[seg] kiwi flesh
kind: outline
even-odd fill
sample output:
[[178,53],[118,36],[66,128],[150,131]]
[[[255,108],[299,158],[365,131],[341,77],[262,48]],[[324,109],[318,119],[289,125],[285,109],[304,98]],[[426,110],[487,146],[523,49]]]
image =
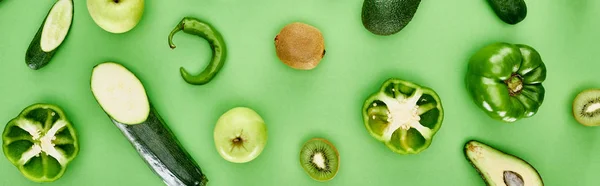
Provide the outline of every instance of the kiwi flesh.
[[575,98],[573,102],[573,115],[576,120],[581,124],[587,126],[600,126],[600,89],[588,89],[579,93]]
[[302,167],[305,171],[312,179],[323,182],[328,181],[334,178],[338,171],[340,162],[339,155],[338,151],[332,143],[325,139],[321,138],[313,138],[306,142],[303,146],[300,153],[300,163]]
[[324,38],[319,29],[307,24],[299,22],[293,22],[282,28],[275,38],[275,47],[278,58],[285,64],[295,69],[302,70],[309,70],[314,68],[318,65],[325,54]]

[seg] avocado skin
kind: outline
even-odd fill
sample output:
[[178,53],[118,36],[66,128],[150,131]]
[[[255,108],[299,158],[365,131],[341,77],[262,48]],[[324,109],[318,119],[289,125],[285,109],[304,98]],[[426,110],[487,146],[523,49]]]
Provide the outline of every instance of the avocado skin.
[[526,3],[522,0],[488,0],[488,2],[494,11],[497,16],[504,22],[509,24],[514,25],[524,20],[527,14],[527,8]]
[[362,22],[365,28],[374,34],[379,35],[391,35],[396,33],[403,29],[413,18],[417,10],[421,0],[366,0],[363,2],[362,13]]

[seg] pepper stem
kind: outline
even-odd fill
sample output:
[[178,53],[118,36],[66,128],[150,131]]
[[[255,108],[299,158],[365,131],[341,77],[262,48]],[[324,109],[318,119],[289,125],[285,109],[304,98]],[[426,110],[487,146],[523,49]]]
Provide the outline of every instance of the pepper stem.
[[514,96],[520,93],[523,88],[523,82],[521,77],[517,74],[513,74],[510,78],[505,81],[506,85],[507,83],[509,94],[512,96]]
[[184,24],[182,20],[171,32],[168,37],[168,42],[171,49],[175,49],[176,47],[172,40],[174,35],[178,32],[182,30],[184,26]]

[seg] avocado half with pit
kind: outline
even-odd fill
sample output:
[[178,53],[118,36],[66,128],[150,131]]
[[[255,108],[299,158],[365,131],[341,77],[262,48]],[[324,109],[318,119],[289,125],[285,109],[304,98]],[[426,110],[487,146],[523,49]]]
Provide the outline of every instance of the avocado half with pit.
[[506,153],[478,141],[472,140],[465,144],[464,150],[467,158],[471,165],[475,168],[486,183],[486,185],[493,186],[543,186],[544,184],[542,179],[538,172],[531,164],[520,158]]

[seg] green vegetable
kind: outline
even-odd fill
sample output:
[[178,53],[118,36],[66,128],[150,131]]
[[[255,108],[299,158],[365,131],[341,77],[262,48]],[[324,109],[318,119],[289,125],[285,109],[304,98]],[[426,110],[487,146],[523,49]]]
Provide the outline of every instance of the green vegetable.
[[515,45],[506,43],[494,43],[483,48],[476,53],[470,60],[468,67],[466,78],[466,84],[470,94],[475,103],[491,117],[495,119],[507,122],[514,122],[522,118],[530,117],[536,114],[544,99],[545,90],[542,84],[546,77],[546,68],[538,52],[529,46],[519,44]]
[[400,31],[407,26],[414,16],[420,4],[421,0],[364,0],[362,8],[361,18],[364,27],[375,35],[391,35]]
[[364,103],[362,113],[365,125],[371,136],[384,143],[393,151],[400,154],[416,154],[421,152],[429,147],[432,141],[434,136],[441,127],[443,119],[443,108],[440,98],[434,90],[409,82],[392,78],[384,82],[379,91],[371,95]]
[[465,144],[464,149],[465,156],[471,165],[475,168],[487,185],[492,186],[543,186],[544,184],[542,179],[537,170],[530,164],[526,161],[518,157],[511,155],[480,142],[479,141],[471,140]]
[[518,23],[525,19],[527,13],[527,9],[526,4],[524,0],[488,0],[488,2],[497,16],[506,23],[513,25]]
[[168,40],[170,48],[174,49],[176,46],[173,44],[172,39],[175,34],[183,29],[183,32],[201,37],[207,40],[212,50],[212,60],[208,65],[200,74],[196,75],[191,75],[181,66],[180,71],[181,75],[186,82],[190,84],[198,85],[202,85],[207,83],[213,79],[223,66],[225,62],[226,56],[226,46],[224,41],[220,33],[211,25],[198,19],[189,17],[184,17],[180,22],[172,31],[169,36]]
[[43,23],[39,28],[35,36],[31,42],[26,53],[25,60],[28,67],[34,70],[40,69],[48,64],[69,33],[72,22],[74,12],[73,1],[71,0],[57,0],[45,18]]
[[16,117],[9,121],[4,129],[2,137],[4,154],[9,161],[28,179],[35,182],[52,182],[62,177],[66,170],[68,165],[77,155],[79,151],[79,147],[76,132],[64,113],[58,106],[50,104],[39,103],[31,105],[26,108]]
[[144,87],[140,80],[131,72],[123,66],[119,64],[111,62],[106,62],[95,66],[92,73],[91,82],[91,89],[94,96],[101,107],[111,120],[121,131],[135,148],[138,153],[157,175],[159,175],[167,185],[206,185],[208,180],[200,168],[189,154],[179,143],[177,139],[157,112],[152,106],[149,101]]

